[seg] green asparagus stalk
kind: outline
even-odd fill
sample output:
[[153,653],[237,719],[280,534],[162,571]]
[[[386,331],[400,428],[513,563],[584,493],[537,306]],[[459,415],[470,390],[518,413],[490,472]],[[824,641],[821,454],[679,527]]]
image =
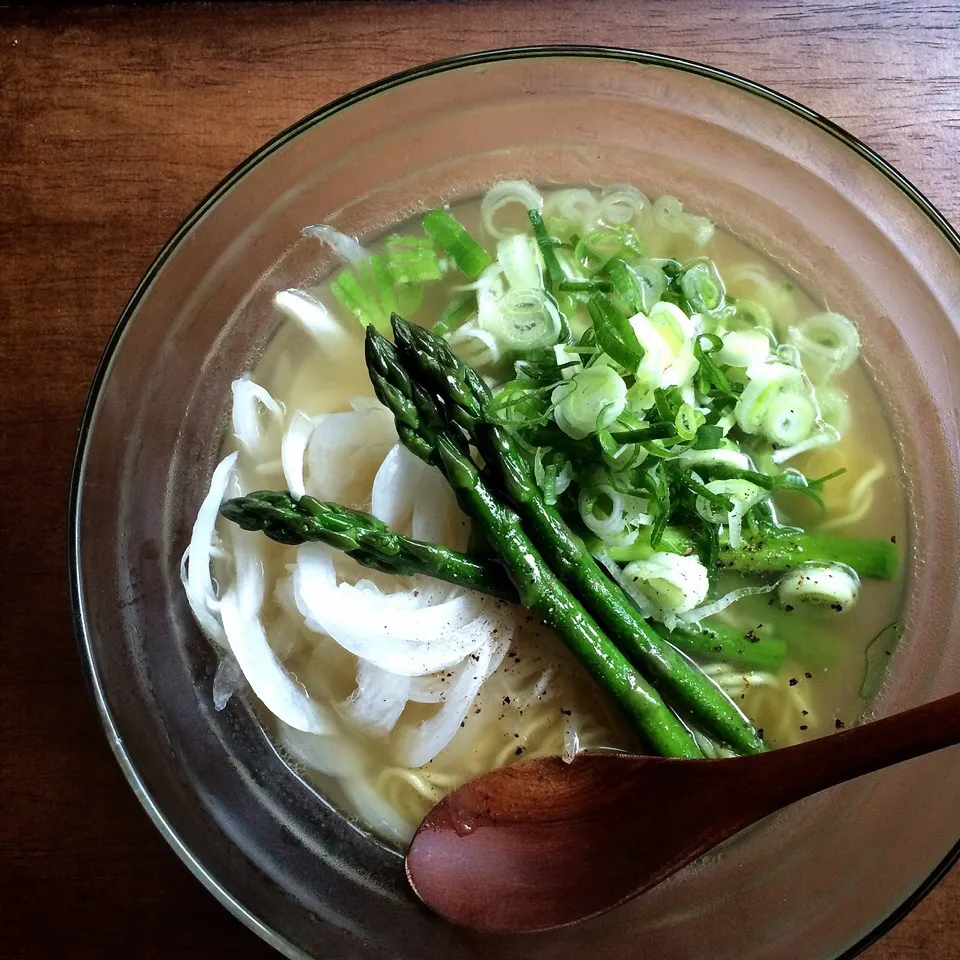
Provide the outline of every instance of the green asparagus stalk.
[[483,482],[477,468],[461,443],[450,433],[431,398],[409,378],[392,345],[371,326],[367,328],[366,349],[367,367],[377,396],[393,412],[401,441],[418,457],[440,468],[456,492],[460,505],[484,533],[501,560],[524,605],[538,612],[613,696],[634,725],[654,749],[669,757],[691,758],[702,755],[693,738],[652,687],[643,680],[544,561],[523,530],[519,517],[496,498]]
[[787,654],[786,642],[782,639],[728,626],[703,627],[699,629],[677,627],[665,637],[668,642],[699,662],[715,662],[726,663],[743,670],[753,670],[777,673],[783,665]]
[[[898,548],[894,542],[864,538],[844,537],[807,533],[789,528],[767,527],[760,531],[744,530],[739,547],[731,548],[726,533],[721,535],[718,566],[735,571],[762,573],[780,573],[804,561],[839,562],[848,565],[862,577],[893,580],[898,570]],[[608,555],[616,562],[625,563],[646,558],[654,551],[647,541],[640,537],[633,545],[608,549]],[[693,551],[696,545],[683,531],[668,527],[657,549],[681,553]]]
[[[258,491],[225,502],[220,511],[223,516],[246,530],[261,531],[275,542],[294,545],[309,541],[320,541],[343,551],[363,565],[382,572],[401,575],[420,574],[513,602],[520,603],[516,590],[497,561],[477,557],[399,534],[376,518],[335,503],[320,502],[308,496],[296,500],[290,493],[281,491]],[[731,627],[720,626],[695,630],[678,627],[663,639],[698,661],[723,662],[745,669],[776,671],[781,667],[787,650],[782,639],[754,634]]]
[[481,377],[468,365],[462,362],[441,339],[393,314],[392,321],[397,347],[409,370],[441,400],[446,417],[466,431],[481,452],[487,467],[500,472],[507,494],[524,519],[531,536],[558,575],[573,586],[585,605],[617,644],[671,704],[688,713],[697,726],[743,753],[759,753],[766,748],[746,716],[697,666],[658,635],[624,593],[600,569],[584,542],[572,532],[557,510],[545,501],[525,458],[507,430],[485,419],[484,408],[492,395]]
[[336,503],[322,502],[308,496],[296,500],[287,492],[259,491],[224,502],[220,510],[221,515],[245,529],[262,531],[272,540],[286,544],[298,544],[308,541],[320,541],[343,551],[363,565],[384,572],[401,575],[421,574],[508,600],[517,601],[516,591],[500,567],[491,563],[482,563],[460,552],[399,534],[375,517]]

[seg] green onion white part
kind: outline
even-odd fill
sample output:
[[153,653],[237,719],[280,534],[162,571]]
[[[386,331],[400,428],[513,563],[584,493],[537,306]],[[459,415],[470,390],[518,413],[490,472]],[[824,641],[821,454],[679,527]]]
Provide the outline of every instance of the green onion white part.
[[577,373],[568,381],[559,385],[554,389],[551,399],[555,406],[554,414],[557,425],[569,436],[575,439],[582,439],[613,424],[623,412],[626,405],[627,389],[623,379],[611,366],[597,365]]
[[855,604],[859,596],[861,584],[857,573],[850,567],[840,563],[822,564],[812,562],[800,565],[786,572],[777,584],[777,594],[780,605],[789,610],[801,606],[830,609],[841,614]]
[[708,572],[700,560],[694,555],[684,556],[672,553],[655,552],[648,559],[630,563],[623,570],[624,575],[654,608],[654,615],[658,620],[669,614],[677,615],[685,613],[697,607],[706,598],[709,588]]

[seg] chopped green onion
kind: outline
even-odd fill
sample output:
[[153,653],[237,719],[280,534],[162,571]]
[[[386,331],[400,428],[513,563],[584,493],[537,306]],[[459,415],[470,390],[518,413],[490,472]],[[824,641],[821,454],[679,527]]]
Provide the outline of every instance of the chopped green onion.
[[617,363],[629,371],[635,371],[644,357],[644,352],[630,323],[620,312],[612,300],[603,293],[594,293],[587,304],[597,341],[604,351]]
[[390,333],[390,316],[392,312],[409,313],[416,309],[423,294],[417,285],[397,284],[387,262],[382,256],[374,255],[357,263],[355,267],[343,269],[331,285],[331,290],[344,307],[354,315],[363,325],[372,324],[384,334]]
[[553,392],[552,400],[555,405],[555,420],[563,432],[575,439],[582,439],[612,424],[623,411],[626,403],[626,386],[622,378],[610,366],[600,365],[588,368],[577,374],[570,380],[558,385]]
[[724,306],[725,292],[723,282],[712,260],[702,260],[686,269],[680,279],[680,287],[693,313],[711,314]]
[[609,292],[613,290],[613,285],[610,281],[599,279],[562,279],[557,286],[557,290],[565,292]]
[[697,429],[696,434],[693,439],[690,449],[698,451],[711,450],[719,448],[724,443],[724,435],[723,430],[720,426],[703,423]]
[[[735,399],[739,398],[739,392],[729,378],[719,367],[711,355],[722,349],[723,345],[721,338],[713,334],[705,333],[696,337],[694,341],[694,354],[699,364],[697,375],[697,390],[703,397],[715,393],[730,399]],[[705,340],[708,347],[703,346]]]
[[684,440],[693,440],[698,430],[704,423],[705,419],[703,414],[685,402],[676,413],[675,424],[677,435]]
[[497,245],[497,258],[507,282],[511,288],[542,288],[542,273],[538,256],[538,248],[535,239],[527,234],[514,234],[499,241]]
[[672,435],[673,431],[669,425],[659,423],[657,424],[644,425],[635,429],[615,431],[611,434],[614,440],[620,443],[634,443],[657,439],[661,439]]
[[509,290],[497,303],[498,315],[485,326],[510,350],[529,351],[553,346],[560,338],[562,330],[562,321],[555,302],[544,290],[530,288]]
[[528,214],[546,271],[546,278],[550,288],[556,287],[565,278],[565,274],[558,260],[555,248],[559,245],[559,241],[549,235],[546,230],[541,213],[535,209],[529,209]]
[[657,608],[660,613],[682,613],[692,610],[705,600],[709,589],[709,579],[707,569],[696,555],[683,556],[667,552],[655,552],[646,560],[634,561],[625,567],[623,573]]
[[769,358],[771,346],[769,335],[762,329],[756,327],[751,329],[730,331],[722,335],[722,348],[715,353],[716,361],[721,365],[748,368]]
[[756,434],[763,431],[768,411],[772,403],[782,394],[805,394],[809,392],[808,385],[802,372],[792,365],[780,362],[756,364],[749,372],[749,379],[736,404],[735,412],[738,426],[747,434]]
[[442,273],[433,243],[427,237],[389,236],[385,241],[387,265],[395,283],[402,284],[421,283],[441,279]]
[[844,611],[855,603],[859,595],[861,585],[859,577],[851,567],[841,563],[827,563],[807,562],[787,571],[777,583],[778,600],[787,611],[801,604],[831,609],[839,613]]
[[825,381],[849,368],[859,355],[860,343],[859,333],[853,323],[841,314],[825,311],[807,318],[801,326],[791,326],[786,337],[798,349],[803,358],[805,368],[819,381]]
[[427,235],[451,257],[462,272],[472,280],[476,280],[485,269],[492,265],[493,261],[488,253],[449,212],[438,208],[429,212],[422,221],[423,228]]
[[769,331],[773,330],[774,322],[769,310],[761,304],[752,300],[738,298],[734,304],[735,309],[734,317],[740,324],[744,324],[750,327],[756,327]]
[[679,388],[675,386],[664,388],[656,388],[654,392],[654,404],[659,420],[664,423],[675,425],[676,420],[685,401]]
[[487,406],[487,414],[492,421],[502,424],[524,427],[548,421],[548,406],[544,393],[545,388],[536,386],[532,381],[512,380],[506,383],[494,396]]
[[457,329],[471,317],[477,310],[477,301],[476,292],[472,290],[460,292],[452,298],[445,308],[440,318],[431,330],[436,336],[443,336]]
[[817,421],[817,411],[815,405],[805,396],[795,393],[780,395],[773,399],[768,406],[763,421],[763,433],[774,443],[783,447],[795,445],[806,439],[811,433]]
[[614,258],[606,264],[604,268],[625,305],[633,313],[648,313],[659,299],[666,287],[666,278],[662,270],[655,263],[648,261],[643,263],[629,264],[620,258]]

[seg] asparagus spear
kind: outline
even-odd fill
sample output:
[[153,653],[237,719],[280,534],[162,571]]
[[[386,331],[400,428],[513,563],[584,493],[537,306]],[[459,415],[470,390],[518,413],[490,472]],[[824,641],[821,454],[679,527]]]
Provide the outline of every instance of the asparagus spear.
[[[399,534],[374,517],[338,504],[321,502],[306,495],[297,500],[286,491],[258,491],[223,503],[220,512],[225,518],[248,530],[260,531],[276,542],[295,545],[309,541],[319,541],[344,551],[363,565],[383,572],[402,575],[421,574],[514,602],[520,602],[516,591],[497,561],[480,558]],[[742,668],[775,671],[782,665],[786,652],[784,642],[779,638],[748,634],[738,628],[719,626],[695,630],[677,627],[664,639],[685,653],[698,659],[726,662]]]
[[[741,544],[735,548],[731,547],[725,533],[721,536],[718,566],[735,571],[762,573],[782,572],[805,561],[840,562],[852,567],[861,577],[891,579],[896,576],[898,565],[898,549],[895,543],[885,540],[824,535],[785,528],[768,527],[758,531],[743,530]],[[640,538],[633,545],[608,549],[609,557],[621,563],[647,558],[653,551],[648,542]],[[680,530],[668,527],[657,549],[681,553],[695,550],[695,542]]]
[[295,500],[289,493],[276,491],[260,491],[224,502],[219,513],[246,530],[261,530],[272,540],[287,544],[319,541],[342,550],[365,566],[385,572],[402,575],[422,574],[509,600],[517,600],[516,591],[500,567],[494,564],[478,562],[465,554],[399,534],[375,517],[336,503],[322,502],[308,496]]
[[455,491],[462,508],[483,531],[498,554],[524,605],[538,612],[549,626],[553,627],[596,678],[613,695],[631,721],[653,747],[666,756],[688,758],[702,756],[692,736],[652,688],[639,675],[547,565],[524,532],[519,517],[497,499],[480,478],[479,472],[460,442],[449,432],[432,400],[410,378],[400,363],[394,348],[373,326],[367,327],[366,354],[368,370],[377,396],[394,414],[400,439],[415,455],[441,469]]
[[523,454],[505,429],[484,419],[484,408],[492,395],[481,377],[468,365],[462,362],[440,338],[394,314],[391,319],[399,352],[410,370],[440,398],[447,417],[465,430],[481,452],[488,467],[501,473],[507,494],[527,523],[532,538],[562,579],[572,584],[587,607],[616,643],[645,674],[664,697],[690,715],[695,724],[740,752],[761,753],[765,747],[748,719],[727,696],[688,659],[657,634],[623,592],[601,570],[586,546],[571,530],[555,508],[546,503]]
[[775,673],[782,667],[786,657],[786,643],[782,638],[764,635],[728,626],[702,627],[698,630],[680,627],[676,628],[664,638],[684,653],[701,661],[727,663],[740,669],[764,671]]

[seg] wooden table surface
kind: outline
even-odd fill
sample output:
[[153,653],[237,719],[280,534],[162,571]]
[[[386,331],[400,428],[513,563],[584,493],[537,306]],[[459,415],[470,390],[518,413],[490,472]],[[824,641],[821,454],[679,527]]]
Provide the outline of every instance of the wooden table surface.
[[[527,43],[570,42],[629,45],[702,60],[776,87],[836,120],[895,163],[955,224],[960,222],[960,6],[957,1],[800,3],[795,0],[527,2],[524,1],[170,5],[44,11],[40,8],[0,9],[0,408],[2,633],[0,640],[0,955],[9,958],[154,958],[218,956],[264,958],[274,955],[201,889],[149,824],[109,752],[78,664],[69,613],[64,555],[66,494],[76,431],[89,380],[115,317],[161,244],[208,189],[260,143],[312,109],[349,89],[411,65],[460,52]],[[955,871],[910,917],[864,955],[872,960],[960,959],[960,871]]]

